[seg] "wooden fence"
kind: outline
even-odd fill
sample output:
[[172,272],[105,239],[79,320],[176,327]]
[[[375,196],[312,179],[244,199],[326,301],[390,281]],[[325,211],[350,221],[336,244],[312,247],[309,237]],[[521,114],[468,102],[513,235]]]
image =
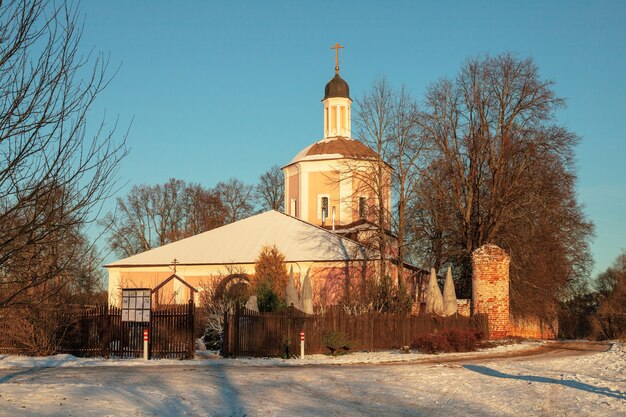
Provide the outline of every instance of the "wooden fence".
[[279,356],[284,354],[287,346],[292,354],[299,352],[299,336],[301,331],[305,331],[305,352],[312,354],[329,352],[323,341],[324,335],[329,331],[335,331],[345,336],[349,340],[352,351],[372,351],[398,348],[411,345],[420,336],[427,335],[439,330],[454,328],[471,330],[487,334],[487,315],[475,315],[469,318],[457,315],[450,317],[417,316],[371,312],[359,315],[348,314],[342,308],[329,308],[325,313],[317,315],[308,315],[292,307],[280,313],[261,313],[246,309],[241,307],[232,314],[226,314],[224,322],[224,343],[223,352],[224,356]]
[[[110,306],[99,306],[75,308],[60,312],[43,312],[47,315],[54,314],[58,316],[51,320],[57,327],[48,338],[55,340],[54,353],[67,353],[77,356],[86,357],[101,356],[105,357],[132,358],[143,356],[143,329],[149,329],[150,358],[190,358],[194,356],[195,345],[194,332],[195,307],[193,301],[186,304],[161,306],[157,309],[152,310],[150,323],[121,322],[121,308]],[[0,353],[32,353],[34,340],[27,343],[15,337],[15,331],[9,331],[11,324],[9,317],[0,317]]]

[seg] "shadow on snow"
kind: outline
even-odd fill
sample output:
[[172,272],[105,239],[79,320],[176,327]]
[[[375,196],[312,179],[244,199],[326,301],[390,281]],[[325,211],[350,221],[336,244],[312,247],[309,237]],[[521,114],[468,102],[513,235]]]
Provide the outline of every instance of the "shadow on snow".
[[619,391],[614,391],[608,388],[598,387],[589,384],[567,379],[557,379],[553,378],[529,375],[515,375],[503,373],[484,366],[474,365],[463,365],[465,369],[485,375],[505,379],[512,379],[532,382],[556,384],[588,392],[622,400],[626,400],[626,393]]

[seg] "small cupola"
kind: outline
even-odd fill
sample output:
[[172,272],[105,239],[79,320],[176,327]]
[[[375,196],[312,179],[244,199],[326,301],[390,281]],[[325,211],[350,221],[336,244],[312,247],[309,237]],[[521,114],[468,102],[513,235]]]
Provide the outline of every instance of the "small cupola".
[[324,106],[324,138],[337,137],[351,137],[351,102],[348,83],[339,76],[339,49],[344,47],[337,43],[330,49],[335,49],[336,56],[335,75],[325,86],[324,97],[322,101]]
[[336,97],[346,98],[350,99],[349,92],[349,87],[346,81],[342,79],[337,72],[336,75],[327,83],[325,87],[325,91],[324,100],[329,98]]

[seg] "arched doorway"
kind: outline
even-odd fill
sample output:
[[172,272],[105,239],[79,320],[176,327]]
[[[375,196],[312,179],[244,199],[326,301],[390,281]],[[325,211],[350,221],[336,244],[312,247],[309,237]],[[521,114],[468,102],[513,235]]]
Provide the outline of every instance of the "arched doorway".
[[242,305],[246,303],[250,295],[250,277],[245,274],[231,274],[223,279],[218,286],[216,292],[216,296],[217,298],[226,300],[233,303],[238,303]]

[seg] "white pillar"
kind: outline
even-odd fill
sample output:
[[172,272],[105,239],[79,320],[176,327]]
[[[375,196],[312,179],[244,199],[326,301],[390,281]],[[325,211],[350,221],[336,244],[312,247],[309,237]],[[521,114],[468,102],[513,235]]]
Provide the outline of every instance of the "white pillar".
[[324,116],[324,135],[323,137],[325,138],[329,136],[328,132],[329,126],[328,114],[329,115],[328,103],[326,102],[324,105],[324,110],[323,108]]

